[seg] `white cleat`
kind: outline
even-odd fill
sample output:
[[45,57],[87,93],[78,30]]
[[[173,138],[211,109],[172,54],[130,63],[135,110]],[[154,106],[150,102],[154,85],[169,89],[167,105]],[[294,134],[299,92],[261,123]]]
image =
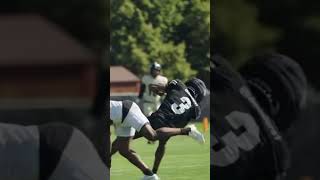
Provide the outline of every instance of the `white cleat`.
[[188,135],[194,139],[201,144],[204,144],[205,143],[205,139],[203,134],[197,130],[196,126],[193,124],[186,126],[192,129],[191,130]]
[[153,176],[149,176],[147,175],[143,176],[141,180],[160,180],[160,178],[155,174],[151,175]]

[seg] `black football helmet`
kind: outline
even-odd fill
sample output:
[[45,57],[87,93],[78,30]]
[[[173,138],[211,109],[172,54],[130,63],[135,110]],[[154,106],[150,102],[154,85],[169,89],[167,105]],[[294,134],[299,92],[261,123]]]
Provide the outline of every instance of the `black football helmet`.
[[300,65],[292,59],[283,55],[275,53],[268,53],[256,56],[249,60],[240,70],[241,73],[247,81],[249,86],[259,103],[264,109],[275,121],[280,130],[286,130],[298,116],[306,100],[307,82],[306,77]]
[[201,80],[197,78],[193,78],[185,82],[186,87],[187,85],[188,90],[190,90],[194,96],[195,99],[198,103],[202,101],[203,98],[207,95],[207,91],[208,91],[204,82]]

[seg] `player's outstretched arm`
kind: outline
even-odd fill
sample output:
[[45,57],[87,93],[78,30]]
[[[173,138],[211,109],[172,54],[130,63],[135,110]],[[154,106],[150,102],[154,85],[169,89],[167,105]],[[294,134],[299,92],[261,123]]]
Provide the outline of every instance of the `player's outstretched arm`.
[[153,167],[152,172],[156,174],[160,165],[161,161],[162,160],[165,153],[166,144],[169,139],[165,140],[159,141],[159,144],[157,149],[155,153],[155,158]]

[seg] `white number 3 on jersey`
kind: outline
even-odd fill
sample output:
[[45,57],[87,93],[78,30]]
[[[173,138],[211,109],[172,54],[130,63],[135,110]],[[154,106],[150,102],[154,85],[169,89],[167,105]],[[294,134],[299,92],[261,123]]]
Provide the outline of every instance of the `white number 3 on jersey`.
[[178,105],[175,103],[171,105],[171,107],[172,111],[176,114],[182,114],[187,110],[191,108],[192,104],[191,105],[191,100],[187,97],[182,97],[179,99],[183,102],[182,103]]
[[[245,132],[238,136],[232,131],[230,131],[220,138],[225,144],[225,146],[222,150],[216,151],[211,148],[211,164],[222,167],[224,167],[234,163],[240,158],[240,154],[241,150],[244,151],[249,151],[256,147],[261,141],[260,138],[260,132],[259,128],[254,119],[250,114],[237,111],[233,111],[233,112],[226,116],[225,118],[228,122],[234,129],[238,129],[239,127],[244,126],[246,130]],[[211,135],[211,145],[215,145],[219,143],[215,137]]]

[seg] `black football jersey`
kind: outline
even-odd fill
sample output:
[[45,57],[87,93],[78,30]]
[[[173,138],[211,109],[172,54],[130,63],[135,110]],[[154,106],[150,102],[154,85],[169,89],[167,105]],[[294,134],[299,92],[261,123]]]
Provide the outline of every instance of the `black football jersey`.
[[211,98],[212,111],[211,132],[211,175],[213,179],[226,179],[249,180],[266,179],[270,180],[283,177],[284,173],[288,166],[288,154],[285,142],[270,118],[264,112],[257,103],[248,88],[245,82],[237,72],[233,71],[231,67],[225,62],[221,60],[215,64],[213,71],[213,92]]
[[166,90],[167,94],[161,105],[157,111],[152,114],[148,118],[152,127],[155,129],[162,127],[175,127],[180,128],[184,127],[193,119],[197,119],[200,115],[201,112],[200,107],[187,89],[184,83],[179,80],[173,80],[168,83]]

